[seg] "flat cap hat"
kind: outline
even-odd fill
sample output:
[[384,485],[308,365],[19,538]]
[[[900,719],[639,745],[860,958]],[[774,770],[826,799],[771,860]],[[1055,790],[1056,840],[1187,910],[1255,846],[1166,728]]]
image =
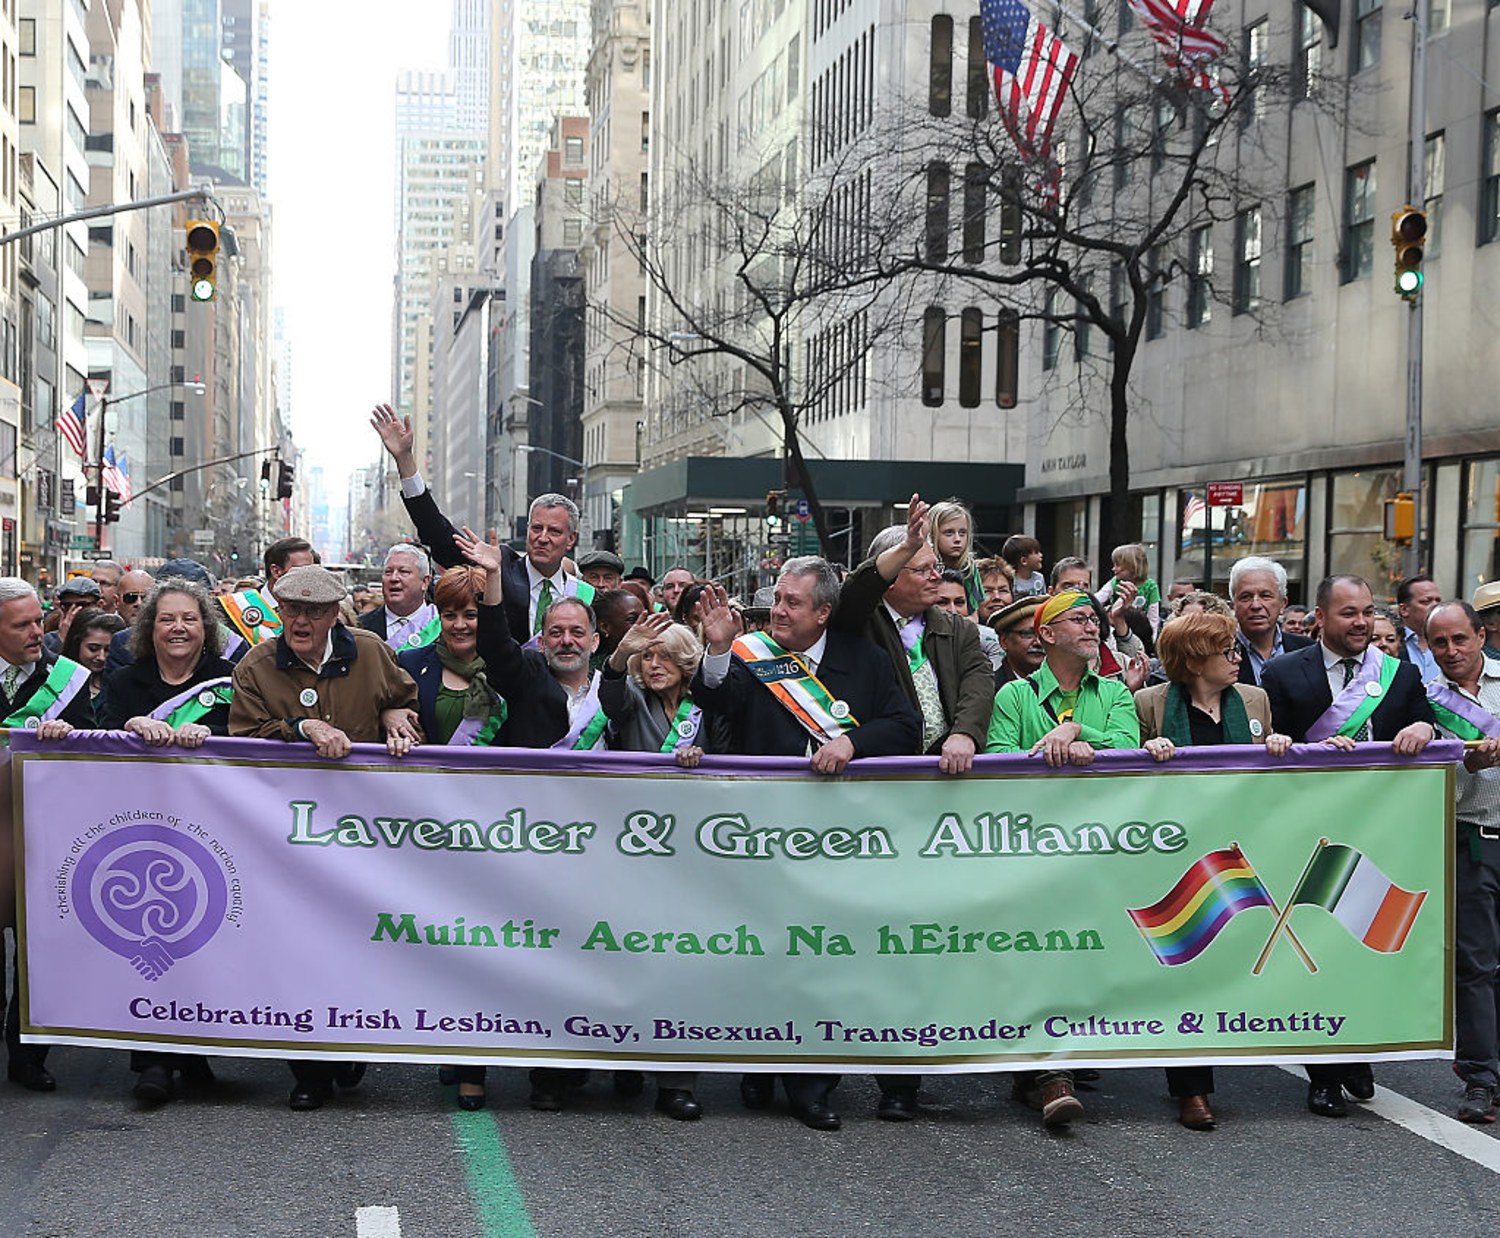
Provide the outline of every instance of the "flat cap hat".
[[594,549],[585,553],[578,558],[577,565],[580,571],[590,568],[604,568],[623,574],[625,565],[622,559],[613,553],[602,549]]
[[56,596],[71,595],[98,598],[102,597],[102,591],[100,585],[89,577],[73,577],[65,581],[56,591]]
[[336,574],[319,565],[309,564],[290,569],[275,584],[273,590],[278,601],[317,604],[335,603],[344,600],[346,593],[342,581]]
[[1024,626],[1031,626],[1034,620],[1035,612],[1047,601],[1047,597],[1034,595],[1017,599],[992,615],[989,620],[989,625],[997,632],[1014,630]]

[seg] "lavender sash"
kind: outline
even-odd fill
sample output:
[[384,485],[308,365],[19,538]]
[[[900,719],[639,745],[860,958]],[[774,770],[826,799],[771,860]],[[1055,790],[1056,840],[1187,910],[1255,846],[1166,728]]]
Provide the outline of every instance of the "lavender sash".
[[1309,726],[1306,735],[1307,742],[1320,742],[1338,733],[1353,737],[1382,701],[1394,678],[1399,664],[1372,645],[1368,647],[1350,682],[1340,692],[1322,716]]
[[1462,739],[1479,739],[1500,735],[1500,720],[1476,702],[1451,687],[1441,679],[1435,679],[1426,685],[1426,693],[1442,727]]

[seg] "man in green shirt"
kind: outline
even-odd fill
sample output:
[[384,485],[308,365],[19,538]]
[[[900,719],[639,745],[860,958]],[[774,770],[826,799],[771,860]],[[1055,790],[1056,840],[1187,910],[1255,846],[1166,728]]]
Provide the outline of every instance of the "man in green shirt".
[[[1099,617],[1088,595],[1077,590],[1054,594],[1036,611],[1034,625],[1046,652],[1042,666],[1029,676],[1006,683],[996,696],[987,738],[987,752],[1042,754],[1048,766],[1089,765],[1098,748],[1132,749],[1140,746],[1139,721],[1129,689],[1120,682],[1101,678],[1090,666],[1100,649]],[[1074,1094],[1071,1072],[1050,1070],[1017,1073],[1013,1097],[1041,1110],[1045,1127],[1061,1128],[1083,1114],[1083,1106]]]

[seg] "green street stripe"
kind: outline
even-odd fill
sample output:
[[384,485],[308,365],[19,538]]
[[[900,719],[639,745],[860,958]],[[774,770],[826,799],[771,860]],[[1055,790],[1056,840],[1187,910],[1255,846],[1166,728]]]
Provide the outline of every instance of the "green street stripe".
[[458,1111],[451,1115],[456,1140],[463,1158],[469,1192],[485,1238],[535,1238],[535,1233],[494,1117],[485,1111],[469,1112]]

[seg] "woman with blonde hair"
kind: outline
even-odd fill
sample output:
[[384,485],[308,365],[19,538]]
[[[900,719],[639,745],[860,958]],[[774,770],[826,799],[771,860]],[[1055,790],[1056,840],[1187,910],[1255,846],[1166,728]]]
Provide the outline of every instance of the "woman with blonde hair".
[[[1179,747],[1259,743],[1273,756],[1284,756],[1292,744],[1288,736],[1272,732],[1269,700],[1263,688],[1237,683],[1242,652],[1237,638],[1237,625],[1231,616],[1205,611],[1187,611],[1163,626],[1158,638],[1158,654],[1169,682],[1141,689],[1134,695],[1144,749],[1158,761],[1169,761]],[[1212,1130],[1217,1123],[1207,1100],[1213,1089],[1213,1068],[1206,1066],[1166,1067],[1169,1094],[1179,1103],[1179,1121],[1191,1130]]]

